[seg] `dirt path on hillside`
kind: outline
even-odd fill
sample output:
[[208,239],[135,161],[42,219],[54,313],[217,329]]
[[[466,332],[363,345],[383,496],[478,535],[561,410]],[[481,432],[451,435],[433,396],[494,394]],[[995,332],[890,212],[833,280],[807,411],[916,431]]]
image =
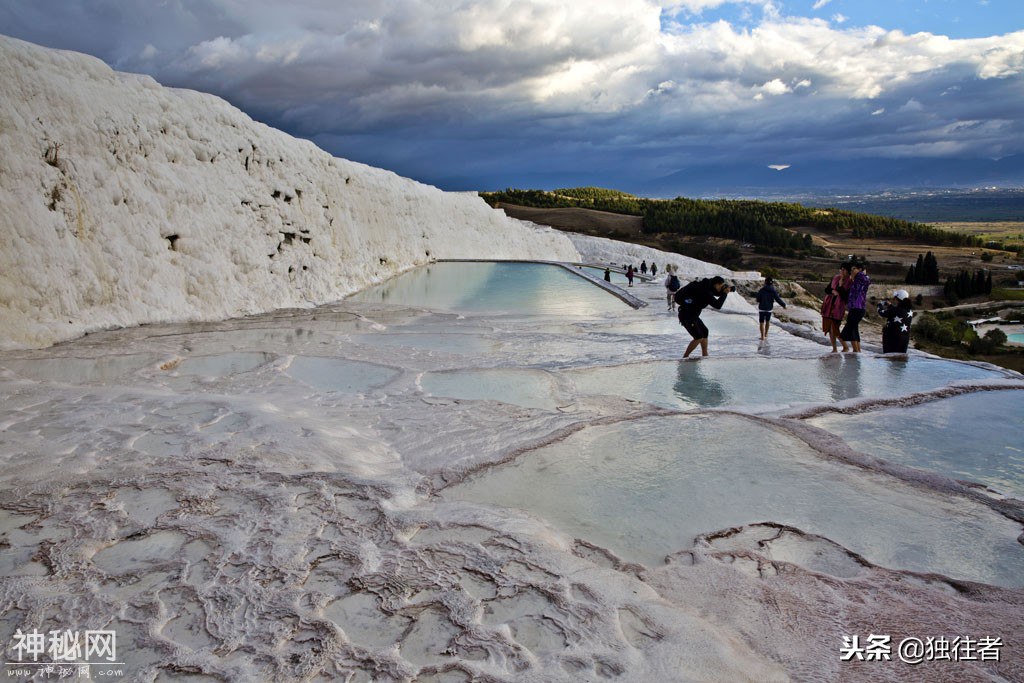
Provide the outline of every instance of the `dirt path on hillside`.
[[571,231],[584,231],[599,230],[603,232],[610,232],[641,234],[643,225],[643,217],[618,214],[582,208],[537,208],[498,203],[497,208],[501,209],[510,217]]

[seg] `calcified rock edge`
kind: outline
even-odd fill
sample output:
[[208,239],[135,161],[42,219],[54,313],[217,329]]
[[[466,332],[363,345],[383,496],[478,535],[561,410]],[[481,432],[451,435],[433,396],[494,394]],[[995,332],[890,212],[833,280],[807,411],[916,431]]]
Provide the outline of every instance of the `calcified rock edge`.
[[[213,97],[161,88],[146,78],[116,74],[94,60],[0,39],[3,220],[2,316],[7,347],[38,347],[106,326],[189,319],[208,322],[155,324],[93,334],[49,349],[0,353],[0,638],[8,646],[15,629],[114,629],[127,677],[138,680],[492,681],[861,680],[1022,680],[1024,664],[1017,639],[1024,630],[1024,590],[883,567],[827,538],[770,519],[710,530],[658,562],[643,564],[519,510],[461,501],[445,494],[470,478],[595,431],[636,423],[671,430],[694,421],[714,421],[788,439],[807,461],[899,488],[908,502],[928,507],[947,501],[1020,530],[1021,503],[938,475],[880,462],[804,421],[831,408],[769,397],[762,387],[748,410],[686,410],[584,389],[580,372],[677,363],[681,336],[671,318],[658,318],[659,284],[635,288],[653,306],[615,316],[571,319],[524,315],[460,315],[350,302],[311,307],[431,258],[576,258],[586,248],[556,233],[509,221],[469,197],[454,197],[374,169],[340,160],[257,124]],[[1003,636],[1002,659],[912,668],[897,662],[840,663],[843,634],[905,636]],[[506,373],[545,386],[546,408],[437,396],[422,388],[427,377],[469,368]],[[855,412],[1024,388],[1019,376],[990,369],[986,377],[889,397],[843,400],[834,410]],[[745,362],[753,357],[751,307],[731,299],[725,328],[715,326],[714,363]],[[821,345],[777,331],[768,360],[820,363]],[[216,323],[219,318],[286,306],[305,306]],[[668,440],[663,447],[685,454],[703,445]],[[686,275],[714,272],[713,267],[686,261]]]

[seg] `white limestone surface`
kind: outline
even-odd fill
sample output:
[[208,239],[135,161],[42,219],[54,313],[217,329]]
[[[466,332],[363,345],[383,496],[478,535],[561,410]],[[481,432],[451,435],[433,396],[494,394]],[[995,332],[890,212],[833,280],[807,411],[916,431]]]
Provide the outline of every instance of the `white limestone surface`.
[[702,261],[675,253],[667,252],[649,247],[602,238],[574,233],[568,233],[569,238],[580,253],[583,260],[588,263],[603,264],[612,263],[616,264],[629,263],[639,266],[641,261],[646,261],[648,265],[653,263],[658,265],[660,274],[664,275],[666,264],[674,265],[680,277],[686,280],[698,279],[717,275],[734,280],[755,280],[761,277],[760,273],[753,271],[734,271],[719,265]]
[[162,87],[149,77],[115,72],[96,59],[76,53],[47,49],[0,35],[0,348],[42,347],[98,329],[162,321],[212,320],[332,301],[400,271],[439,258],[577,260],[580,254],[560,232],[510,219],[471,194],[444,192],[386,171],[334,157],[314,146],[259,123],[221,99],[196,92]]

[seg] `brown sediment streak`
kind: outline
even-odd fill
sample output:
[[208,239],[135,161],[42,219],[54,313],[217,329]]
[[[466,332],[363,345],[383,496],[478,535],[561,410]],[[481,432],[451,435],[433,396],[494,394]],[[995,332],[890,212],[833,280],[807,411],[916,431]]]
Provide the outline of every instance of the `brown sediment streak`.
[[575,556],[593,561],[598,560],[597,564],[606,563],[614,570],[630,574],[642,579],[642,575],[648,568],[642,564],[626,561],[609,549],[580,538],[575,538],[572,551]]
[[619,424],[656,416],[667,416],[687,414],[680,411],[651,406],[636,413],[624,416],[614,415],[576,422],[556,430],[550,433],[519,445],[495,459],[470,465],[457,471],[448,470],[434,475],[426,482],[417,488],[417,492],[428,495],[434,495],[453,485],[460,483],[472,475],[507,464],[525,453],[560,442],[588,427]]
[[862,566],[867,567],[878,567],[861,555],[822,535],[806,532],[796,527],[771,521],[765,521],[738,526],[698,535],[695,539],[695,546],[702,544],[712,545],[714,541],[731,537],[745,530],[757,527],[764,527],[774,529],[776,533],[775,537],[759,540],[758,547],[764,547],[772,541],[780,539],[784,532],[788,532],[810,540],[826,542],[840,549],[849,557]]
[[1024,390],[1024,381],[1004,380],[970,382],[966,384],[947,386],[927,391],[896,397],[872,399],[857,399],[846,404],[834,405],[820,405],[781,413],[782,417],[802,420],[819,416],[828,413],[851,415],[867,412],[886,407],[907,407],[971,393],[979,393],[989,391],[1014,390]]
[[[833,547],[861,567],[894,575],[914,577],[926,582],[946,584],[961,594],[969,596],[984,594],[992,589],[1013,591],[1016,589],[1003,589],[994,587],[989,584],[954,578],[938,573],[889,568],[872,562],[863,556],[825,536],[808,532],[796,527],[771,521],[764,521],[724,529],[696,536],[694,548],[704,546],[709,550],[709,554],[717,559],[723,555],[744,556],[757,560],[766,559],[757,557],[758,552],[764,550],[770,551],[770,544],[782,538],[784,534],[788,533],[810,541],[825,543]],[[723,550],[714,549],[714,541],[730,538],[745,531],[757,528],[773,529],[777,532],[773,537],[761,539],[756,542],[757,548],[747,552],[735,549]],[[790,561],[771,559],[767,561],[778,570],[782,565],[793,567],[797,571],[818,574],[822,573]],[[674,558],[683,553],[677,553]]]
[[[926,471],[891,462],[855,450],[836,434],[799,420],[751,415],[734,411],[722,410],[718,413],[731,415],[767,426],[798,439],[822,457],[873,472],[889,475],[909,485],[933,492],[958,495],[983,505],[1012,521],[1024,525],[1024,501],[1008,498],[998,499],[977,491],[977,485],[950,478],[940,473]],[[1024,545],[1024,532],[1016,539]]]

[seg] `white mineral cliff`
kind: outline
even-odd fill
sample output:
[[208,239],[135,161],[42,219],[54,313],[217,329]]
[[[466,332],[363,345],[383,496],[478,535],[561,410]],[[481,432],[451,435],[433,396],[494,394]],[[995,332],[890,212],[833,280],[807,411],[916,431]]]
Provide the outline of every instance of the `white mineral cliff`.
[[0,336],[0,348],[41,347],[97,329],[161,321],[208,320],[329,302],[407,268],[439,258],[578,260],[577,249],[564,234],[505,217],[472,194],[447,193],[379,169],[336,158],[311,144],[259,123],[216,96],[162,87],[149,77],[115,72],[95,58],[0,37]]

